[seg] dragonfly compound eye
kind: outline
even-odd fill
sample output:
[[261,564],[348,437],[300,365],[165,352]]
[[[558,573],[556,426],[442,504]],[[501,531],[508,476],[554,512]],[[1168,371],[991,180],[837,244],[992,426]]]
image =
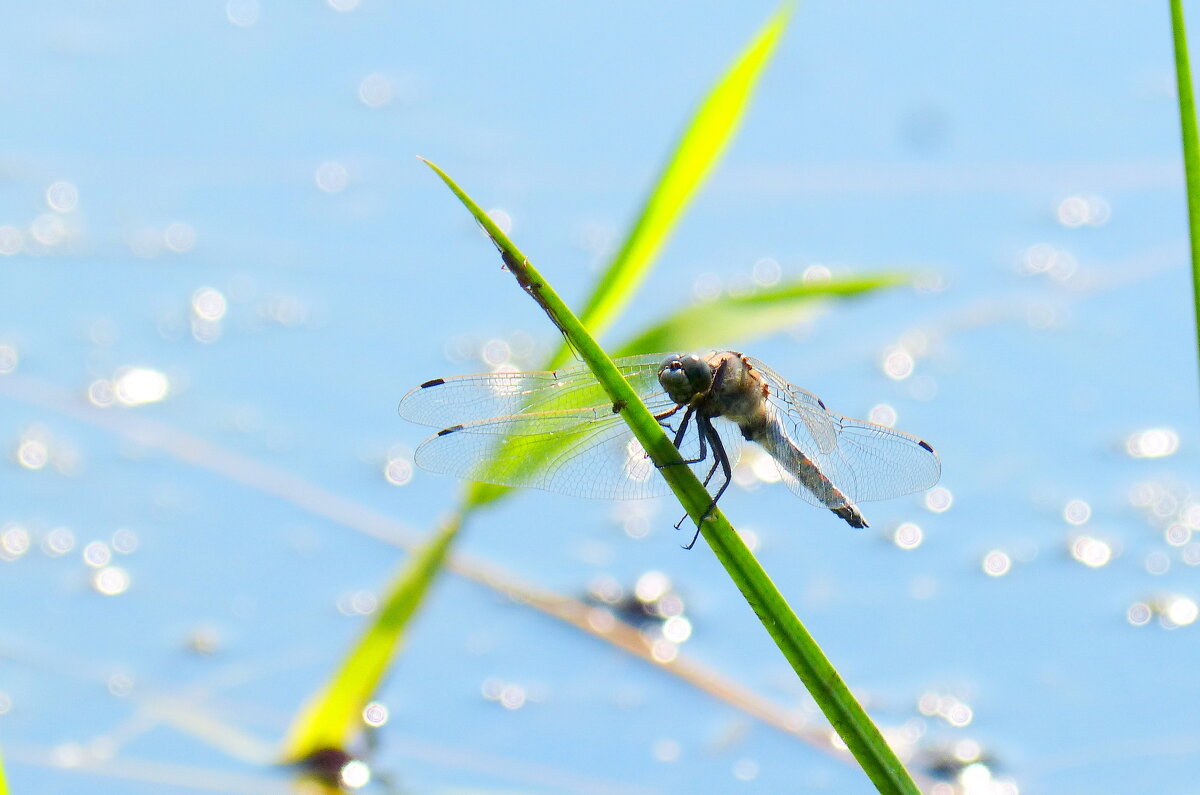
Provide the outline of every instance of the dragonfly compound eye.
[[694,393],[706,393],[712,384],[713,376],[711,367],[696,354],[692,354],[682,359],[682,366],[689,385]]
[[676,355],[671,355],[665,359],[658,372],[658,379],[664,390],[675,403],[682,405],[687,403],[691,398],[693,393],[687,373],[684,368],[683,357]]
[[659,371],[658,377],[661,385],[674,402],[681,405],[688,403],[697,395],[707,391],[711,385],[712,374],[708,364],[694,354],[684,356],[671,356],[665,360]]

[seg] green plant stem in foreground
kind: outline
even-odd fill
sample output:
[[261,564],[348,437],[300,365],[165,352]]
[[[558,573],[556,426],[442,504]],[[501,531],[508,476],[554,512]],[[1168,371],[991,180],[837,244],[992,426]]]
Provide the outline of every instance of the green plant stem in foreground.
[[1198,137],[1194,95],[1191,78],[1182,5],[1181,0],[1170,0],[1177,83],[1177,89],[1185,170],[1193,285],[1193,304],[1198,358],[1200,358],[1200,141]]
[[[718,508],[700,526],[702,534],[757,616],[872,782],[881,793],[920,793],[900,761],[747,547]],[[583,359],[612,400],[614,411],[620,412],[694,521],[704,515],[711,498],[691,470],[679,465],[681,458],[661,427],[606,354],[538,272],[487,215],[455,182],[435,165],[426,161],[477,220],[501,252],[502,259],[526,292],[538,303]]]
[[453,519],[443,525],[409,560],[404,570],[381,601],[381,615],[371,623],[325,688],[317,694],[295,719],[283,746],[281,758],[288,762],[300,762],[325,749],[341,749],[361,728],[361,712],[382,679],[403,637],[403,632],[433,579],[440,570],[447,551],[461,525]]
[[[589,327],[598,334],[633,296],[690,201],[734,135],[756,85],[788,23],[794,3],[786,0],[709,90],[681,134],[668,161],[648,195],[634,227],[586,303]],[[476,509],[510,492],[507,487],[472,482],[452,519],[427,544],[429,554],[419,553],[421,567],[404,567],[377,615],[330,680],[294,719],[282,756],[293,762],[325,748],[346,748],[361,729],[361,708],[379,685],[406,632],[406,625],[451,547],[458,529]],[[735,332],[728,328],[735,320],[744,334],[753,326],[759,332],[800,319],[799,296],[773,301],[762,295],[769,307],[758,307],[751,324],[746,313],[729,306],[721,314],[726,323],[712,323],[720,307],[709,304],[702,328],[709,334],[726,337]],[[696,325],[684,318],[659,329],[661,337],[696,329]],[[559,364],[569,356],[564,345],[553,359]]]
[[[704,98],[686,126],[623,244],[600,278],[578,316],[594,336],[600,336],[634,295],[689,204],[733,138],[760,78],[787,26],[793,12],[794,2],[784,2],[724,73]],[[569,354],[564,346],[552,358],[551,369],[568,360]]]

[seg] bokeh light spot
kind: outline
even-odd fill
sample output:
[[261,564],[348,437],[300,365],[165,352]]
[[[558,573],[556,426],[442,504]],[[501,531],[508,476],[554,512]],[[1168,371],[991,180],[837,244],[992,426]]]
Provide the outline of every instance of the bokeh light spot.
[[886,376],[894,380],[904,380],[912,375],[915,365],[915,361],[911,353],[900,347],[887,348],[882,356],[880,365]]
[[1074,559],[1091,568],[1098,568],[1107,565],[1111,560],[1113,555],[1111,546],[1106,541],[1090,536],[1078,536],[1073,541],[1070,548],[1071,554]]
[[953,503],[953,494],[949,489],[939,486],[926,493],[924,502],[927,509],[932,512],[937,513],[943,513],[950,509]]
[[339,773],[339,779],[343,787],[351,789],[359,789],[370,783],[371,773],[369,766],[361,760],[352,759],[343,766]]
[[1090,506],[1086,501],[1079,499],[1073,499],[1067,503],[1063,511],[1063,517],[1069,524],[1076,525],[1081,525],[1085,523],[1090,519],[1092,511]]
[[45,555],[52,557],[58,557],[73,551],[75,544],[75,537],[72,531],[65,527],[57,527],[48,532],[42,539],[42,548]]
[[905,550],[910,550],[915,549],[920,546],[923,541],[923,532],[920,526],[911,522],[906,522],[897,526],[892,535],[892,539],[896,546]]
[[32,544],[31,536],[29,532],[24,526],[17,524],[6,525],[0,535],[0,558],[11,561],[23,556],[30,548]]
[[389,716],[389,711],[386,706],[378,702],[372,701],[365,706],[363,712],[363,720],[368,726],[379,727],[387,723]]
[[1126,439],[1125,449],[1128,455],[1137,458],[1156,458],[1170,456],[1178,450],[1179,444],[1179,438],[1177,432],[1170,428],[1153,428],[1132,434]]
[[513,226],[513,220],[511,215],[505,210],[498,208],[494,208],[487,211],[487,215],[500,230],[506,235],[510,234]]
[[6,375],[14,372],[17,367],[19,361],[19,357],[17,351],[13,346],[5,344],[0,344],[0,375]]
[[403,486],[411,482],[414,474],[414,466],[407,458],[399,457],[388,458],[384,468],[384,474],[386,479],[390,484],[398,486]]
[[192,313],[201,320],[216,321],[223,318],[227,309],[226,297],[219,290],[210,287],[202,287],[193,292],[191,302]]
[[21,252],[24,246],[24,233],[20,228],[10,225],[0,225],[0,256],[12,256]]
[[359,82],[358,93],[360,101],[372,108],[379,108],[391,102],[395,95],[394,85],[389,78],[382,74],[374,73],[366,76]]
[[759,286],[771,286],[777,284],[780,280],[782,276],[782,269],[779,262],[772,258],[767,257],[757,260],[753,266],[751,272],[753,281]]
[[1159,576],[1165,574],[1169,570],[1171,562],[1168,555],[1160,550],[1156,550],[1149,553],[1146,557],[1144,563],[1145,570],[1152,575]]
[[1153,611],[1150,605],[1144,602],[1136,602],[1127,608],[1126,617],[1128,623],[1134,626],[1143,626],[1149,623],[1153,615]]
[[118,370],[113,380],[113,391],[117,400],[123,404],[131,407],[161,401],[170,393],[170,381],[164,373],[153,369],[141,367],[126,367]]
[[651,570],[644,573],[638,578],[635,587],[635,595],[638,600],[644,603],[652,602],[664,596],[671,588],[670,579],[663,572]]
[[991,550],[983,557],[982,568],[984,573],[992,577],[1000,577],[1006,575],[1011,569],[1012,562],[1008,554],[1000,550]]
[[868,420],[873,423],[887,427],[894,427],[897,421],[898,416],[895,408],[888,404],[878,404],[871,408],[868,414]]
[[124,569],[113,565],[98,569],[93,575],[92,582],[94,589],[103,595],[112,596],[124,593],[130,585],[130,577]]
[[163,232],[163,242],[166,248],[175,253],[184,253],[192,249],[196,242],[196,233],[192,226],[183,222],[176,221],[169,224]]
[[46,202],[50,209],[62,213],[71,212],[77,207],[79,195],[77,187],[69,181],[61,180],[53,183],[47,188],[45,195]]
[[45,439],[26,437],[19,440],[15,456],[18,464],[26,469],[39,470],[45,467],[49,460],[49,451]]
[[338,162],[330,161],[319,165],[314,172],[314,180],[318,188],[327,193],[339,193],[347,187],[349,179],[349,173],[345,166]]

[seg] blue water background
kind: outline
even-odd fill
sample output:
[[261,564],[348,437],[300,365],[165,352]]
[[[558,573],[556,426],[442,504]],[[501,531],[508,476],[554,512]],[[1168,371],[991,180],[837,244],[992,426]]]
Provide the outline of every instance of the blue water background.
[[[414,155],[437,161],[481,202],[512,217],[512,236],[569,300],[581,300],[699,96],[773,9],[771,3],[388,3],[370,0],[342,13],[323,3],[11,4],[0,59],[0,223],[22,231],[23,250],[0,258],[0,342],[20,355],[15,372],[0,378],[0,524],[27,528],[34,548],[0,565],[0,742],[15,793],[289,792],[288,777],[243,760],[163,714],[207,714],[268,744],[279,741],[294,710],[326,677],[366,620],[337,611],[348,593],[379,593],[404,559],[400,549],[129,438],[129,421],[155,420],[426,532],[453,506],[460,484],[419,470],[403,487],[382,477],[388,455],[402,459],[427,433],[395,415],[400,395],[426,378],[483,370],[481,344],[524,334],[544,353],[556,340],[452,197]],[[837,274],[908,269],[937,289],[902,288],[834,306],[805,328],[742,346],[844,413],[861,417],[883,402],[941,453],[951,508],[930,512],[919,495],[863,507],[873,528],[857,533],[777,486],[731,491],[722,506],[736,526],[756,533],[760,559],[834,663],[884,726],[919,726],[924,752],[972,739],[985,751],[992,775],[1029,793],[1193,792],[1200,747],[1197,627],[1130,624],[1129,606],[1200,598],[1200,571],[1129,496],[1138,483],[1160,484],[1186,506],[1198,487],[1197,371],[1169,24],[1164,3],[804,4],[800,7],[727,157],[689,211],[643,291],[605,339],[616,342],[693,299],[696,283],[745,284],[756,261],[773,257],[792,278],[819,264]],[[372,766],[414,792],[870,792],[861,772],[692,689],[649,665],[457,577],[439,581],[379,699],[391,709]],[[648,569],[666,572],[686,599],[694,631],[682,652],[788,708],[808,702],[788,667],[704,545],[682,552],[671,503],[650,503],[649,536],[630,538],[614,505],[529,491],[475,517],[460,548],[535,585],[577,595],[600,573],[629,584]],[[159,404],[104,409],[118,427],[102,427],[45,396],[84,408],[87,385],[132,365],[167,373],[173,392]],[[98,594],[81,550],[123,528],[136,533],[137,550],[115,558],[130,584],[119,596]],[[215,342],[193,338],[191,300],[206,287],[228,300]],[[889,379],[880,358],[914,330],[928,342],[909,379]],[[1126,439],[1152,427],[1172,430],[1179,451],[1158,460],[1127,456]],[[1098,197],[1111,213],[1100,225],[1064,226],[1055,213],[1071,196]],[[1039,243],[1076,261],[1069,279],[1024,272],[1022,264]],[[970,705],[970,723],[956,727],[916,706],[930,692]],[[1079,534],[1102,539],[1114,557],[1093,569],[1070,555]],[[480,696],[489,678],[521,687],[527,703],[512,711]],[[52,464],[32,470],[17,461],[22,440],[44,439]],[[378,108],[359,99],[360,84],[381,74],[393,97]],[[46,191],[59,180],[77,188],[74,210],[48,208]],[[887,533],[906,520],[924,531],[919,548],[901,550]],[[69,554],[45,555],[42,540],[62,526],[76,539]],[[344,189],[323,191],[314,177],[327,162],[344,168]],[[1074,527],[1062,515],[1073,498],[1091,505],[1090,521]],[[1006,576],[982,573],[989,551],[1010,555]],[[168,228],[195,241],[178,254],[162,243]],[[187,652],[198,632],[217,639],[211,655]]]

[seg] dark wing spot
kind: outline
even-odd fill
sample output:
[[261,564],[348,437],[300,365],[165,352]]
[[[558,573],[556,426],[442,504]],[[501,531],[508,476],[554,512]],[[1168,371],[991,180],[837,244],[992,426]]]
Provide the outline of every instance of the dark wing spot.
[[461,431],[464,427],[461,423],[444,429],[438,432],[436,436],[444,436],[454,432]]
[[934,452],[931,446],[923,440],[918,441],[920,447],[921,447],[932,453]]
[[445,379],[441,378],[437,378],[423,383],[420,386],[422,389],[431,387],[441,385],[445,383]]
[[819,397],[817,400],[818,404],[822,410],[827,410],[827,408],[823,402]]

